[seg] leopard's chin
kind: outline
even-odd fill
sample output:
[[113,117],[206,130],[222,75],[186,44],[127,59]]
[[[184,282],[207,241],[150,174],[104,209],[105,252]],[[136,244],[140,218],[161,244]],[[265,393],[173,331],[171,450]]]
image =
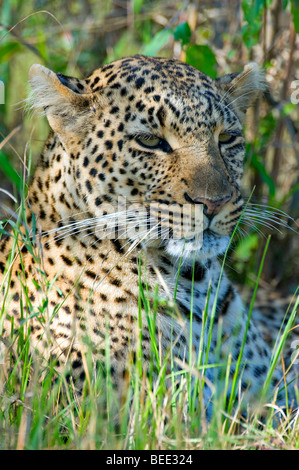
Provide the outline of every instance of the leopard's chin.
[[192,263],[194,259],[198,260],[207,261],[225,253],[230,241],[230,235],[225,235],[221,236],[210,230],[205,230],[199,237],[188,240],[182,239],[169,239],[165,245],[165,249],[168,254],[174,257],[181,258]]

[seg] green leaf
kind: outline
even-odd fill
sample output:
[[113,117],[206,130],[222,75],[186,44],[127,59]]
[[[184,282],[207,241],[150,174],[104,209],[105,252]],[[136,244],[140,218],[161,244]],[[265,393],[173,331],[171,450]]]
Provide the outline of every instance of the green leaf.
[[216,70],[218,64],[214,53],[211,48],[207,45],[189,45],[186,50],[186,62],[191,65],[208,75],[212,78],[216,78],[217,73]]
[[299,33],[299,0],[292,0],[291,3],[291,10],[293,17],[293,21],[296,33]]
[[250,49],[258,42],[261,28],[262,26],[262,14],[266,4],[264,0],[242,0],[242,8],[244,16],[245,24],[242,29],[242,34],[243,40],[247,48]]
[[173,32],[174,38],[176,41],[181,41],[183,46],[189,43],[190,43],[192,33],[189,25],[186,21],[185,23],[182,23],[179,25],[177,27]]
[[293,112],[296,108],[298,106],[294,103],[287,103],[283,106],[282,113],[285,117],[286,116]]
[[243,0],[242,3],[242,7],[244,15],[246,21],[251,22],[258,18],[260,16],[261,12],[265,6],[265,1],[263,0]]
[[22,50],[22,46],[20,43],[16,42],[8,42],[0,46],[0,62],[2,63],[6,62],[15,54],[21,50]]
[[251,256],[253,251],[258,247],[259,241],[257,234],[253,234],[241,240],[235,248],[235,255],[238,260],[246,261],[250,259]]
[[165,46],[171,37],[173,37],[173,31],[170,29],[164,29],[156,34],[150,42],[143,49],[143,54],[149,56],[153,56],[157,54],[157,52]]
[[143,5],[143,0],[133,0],[133,6],[134,14],[139,14]]
[[7,156],[1,151],[0,152],[0,168],[13,184],[15,184],[18,189],[22,188],[21,187],[22,182],[20,177],[11,164]]

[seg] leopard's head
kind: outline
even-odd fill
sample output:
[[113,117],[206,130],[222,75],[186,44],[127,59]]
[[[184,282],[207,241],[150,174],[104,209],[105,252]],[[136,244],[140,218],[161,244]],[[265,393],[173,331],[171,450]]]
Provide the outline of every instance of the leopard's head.
[[[199,258],[213,257],[225,250],[233,230],[242,212],[243,204],[240,189],[243,170],[244,150],[243,126],[247,107],[252,105],[265,87],[263,75],[257,64],[248,64],[241,73],[233,74],[214,80],[187,64],[175,60],[138,56],[121,59],[97,69],[87,78],[81,80],[55,73],[40,65],[33,65],[30,72],[34,106],[43,108],[51,127],[59,138],[64,150],[64,164],[66,168],[66,186],[79,207],[100,222],[108,211],[118,231],[128,222],[124,238],[135,239],[140,238],[152,245],[163,243],[169,254],[177,256],[184,252],[186,257],[191,257],[197,249]],[[126,214],[117,220],[113,214]],[[120,211],[120,197],[125,204]]]

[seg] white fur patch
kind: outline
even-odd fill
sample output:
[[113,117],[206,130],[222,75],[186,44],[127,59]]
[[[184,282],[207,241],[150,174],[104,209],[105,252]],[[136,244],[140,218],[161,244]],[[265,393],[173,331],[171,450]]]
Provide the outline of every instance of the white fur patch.
[[212,234],[205,231],[203,234],[203,240],[194,240],[186,241],[186,243],[184,239],[173,239],[169,240],[165,248],[168,254],[179,259],[182,257],[184,261],[192,263],[194,259],[204,261],[214,258],[219,255],[224,253],[226,250],[230,240],[230,236],[217,236]]

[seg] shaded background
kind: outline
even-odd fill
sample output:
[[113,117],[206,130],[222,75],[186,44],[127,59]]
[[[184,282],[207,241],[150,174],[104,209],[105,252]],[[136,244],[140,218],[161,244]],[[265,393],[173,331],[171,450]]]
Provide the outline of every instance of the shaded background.
[[[25,115],[23,101],[28,94],[28,70],[33,63],[40,63],[57,72],[83,77],[102,64],[121,57],[138,53],[176,58],[187,62],[213,77],[242,70],[244,64],[253,60],[265,68],[267,80],[271,88],[263,100],[249,112],[246,126],[247,144],[244,185],[244,194],[249,196],[254,187],[253,201],[257,203],[270,205],[285,212],[299,223],[299,109],[291,96],[299,98],[299,39],[299,0],[293,0],[167,1],[153,0],[110,1],[80,0],[51,1],[43,0],[1,0],[0,5],[0,78],[5,84],[5,104],[0,105],[0,175],[0,217],[14,217],[17,200],[30,170],[35,164],[48,132],[47,121]],[[272,232],[257,225],[258,231],[244,226],[248,236],[237,238],[227,264],[231,276],[245,286],[251,286],[255,279],[267,235],[271,233],[272,237],[261,280],[264,286],[275,290],[294,291],[298,285],[299,273],[299,235],[290,229]],[[286,218],[287,223],[296,231],[296,223]]]

